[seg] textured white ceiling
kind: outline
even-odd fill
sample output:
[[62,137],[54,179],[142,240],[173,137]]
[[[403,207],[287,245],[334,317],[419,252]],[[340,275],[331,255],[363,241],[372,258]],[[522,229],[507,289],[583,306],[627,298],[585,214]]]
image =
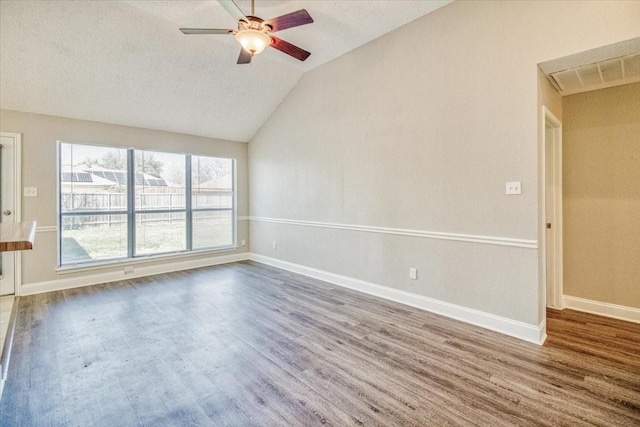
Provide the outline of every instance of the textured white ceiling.
[[[313,53],[304,63],[270,48],[253,59],[252,65],[235,65],[240,47],[231,35],[187,36],[178,31],[179,27],[235,28],[236,22],[216,1],[16,1],[1,0],[0,5],[0,108],[163,130],[238,141],[249,141],[304,73],[446,4],[451,1],[366,1],[360,0],[256,1],[256,15],[266,19],[305,8],[316,21],[312,24],[279,32],[278,36]],[[250,0],[236,0],[245,14],[250,14]]]

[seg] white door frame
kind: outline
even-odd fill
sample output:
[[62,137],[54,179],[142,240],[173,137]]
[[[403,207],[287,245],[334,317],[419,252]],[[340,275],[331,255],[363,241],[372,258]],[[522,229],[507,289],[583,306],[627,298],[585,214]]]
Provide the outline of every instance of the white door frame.
[[[543,240],[540,246],[544,265],[545,291],[545,303],[547,307],[558,309],[564,309],[563,296],[563,235],[562,212],[562,122],[543,105],[542,110],[542,117],[541,130],[544,142],[542,146],[544,163],[544,168],[542,190],[543,194],[542,201],[543,205],[542,228],[546,231],[541,234]],[[547,167],[546,130],[547,126],[552,128],[554,133],[553,142],[553,154],[554,198],[554,208],[551,219],[553,240],[553,274],[551,295],[546,295],[547,267],[547,238],[546,225],[547,221],[546,214],[546,173]]]
[[[0,136],[14,139],[13,172],[13,181],[14,187],[12,204],[13,206],[13,217],[16,222],[21,221],[22,217],[22,185],[21,178],[22,174],[21,149],[21,133],[4,132],[0,132]],[[14,295],[19,296],[22,283],[22,256],[20,251],[16,251],[12,253],[14,258]]]

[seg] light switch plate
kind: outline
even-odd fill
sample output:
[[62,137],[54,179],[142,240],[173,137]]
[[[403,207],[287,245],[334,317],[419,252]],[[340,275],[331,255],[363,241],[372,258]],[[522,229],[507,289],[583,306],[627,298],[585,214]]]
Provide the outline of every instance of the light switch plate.
[[521,182],[507,182],[506,185],[506,194],[509,195],[522,195]]
[[36,187],[24,187],[23,192],[24,197],[37,197],[38,195],[38,188]]

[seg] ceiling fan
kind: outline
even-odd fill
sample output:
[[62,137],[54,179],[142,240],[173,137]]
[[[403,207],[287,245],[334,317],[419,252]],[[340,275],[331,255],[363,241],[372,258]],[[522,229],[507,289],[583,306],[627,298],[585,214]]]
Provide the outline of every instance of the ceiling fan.
[[237,64],[247,64],[251,62],[253,56],[260,53],[268,46],[272,47],[301,61],[307,60],[311,53],[272,35],[275,32],[315,22],[304,8],[266,21],[254,15],[254,0],[251,0],[251,15],[245,16],[236,4],[231,0],[217,0],[238,22],[237,30],[225,29],[179,28],[182,33],[190,35],[215,34],[234,34],[237,40],[242,46]]

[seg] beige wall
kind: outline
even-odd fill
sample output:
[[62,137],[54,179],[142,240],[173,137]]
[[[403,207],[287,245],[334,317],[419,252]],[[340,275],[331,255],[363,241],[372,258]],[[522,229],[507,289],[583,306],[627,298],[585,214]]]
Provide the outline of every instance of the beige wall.
[[564,294],[609,303],[640,308],[640,83],[563,97],[564,124],[563,137]]
[[[38,198],[23,198],[22,220],[36,220],[39,228],[44,227],[56,226],[56,141],[94,143],[125,147],[144,148],[233,158],[237,159],[238,207],[238,216],[248,215],[247,144],[145,129],[4,110],[0,110],[0,130],[22,134],[22,186],[38,188]],[[60,275],[56,273],[57,263],[57,236],[55,230],[45,231],[36,232],[36,241],[34,250],[23,253],[23,284],[87,276],[96,272],[83,272]],[[248,238],[248,226],[245,221],[238,221],[238,241]],[[107,273],[113,271],[121,271],[122,267],[101,269],[99,273]],[[194,256],[194,259],[213,256],[209,255]],[[151,262],[146,265],[160,264],[162,262]],[[238,252],[247,250],[241,247]]]
[[[250,206],[252,216],[537,240],[539,235],[539,120],[538,63],[601,46],[640,36],[640,2],[455,2],[307,73],[249,144]],[[252,248],[253,252],[465,306],[535,325],[544,318],[538,251],[532,249],[312,227],[251,221]],[[522,181],[522,196],[505,196],[506,181]],[[408,267],[418,267],[420,280],[408,280]],[[271,241],[279,241],[277,250],[271,249]]]

